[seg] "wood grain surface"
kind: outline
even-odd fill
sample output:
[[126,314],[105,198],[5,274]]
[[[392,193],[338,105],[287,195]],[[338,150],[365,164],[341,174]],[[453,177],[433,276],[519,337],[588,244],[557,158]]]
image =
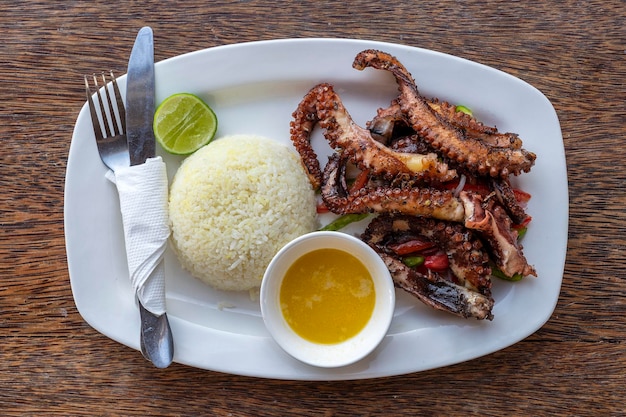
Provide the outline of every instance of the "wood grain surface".
[[[594,1],[367,1],[132,1],[105,2],[5,0],[0,15],[0,137],[0,197],[2,237],[0,243],[0,414],[9,416],[174,415],[258,416],[429,415],[624,415],[626,364],[626,292],[625,221],[626,7],[622,0]],[[68,276],[63,223],[64,178],[73,125],[85,98],[81,76],[102,68],[125,74],[128,54],[138,28],[145,25],[154,27],[157,60],[212,46],[265,39],[304,37],[347,37],[392,42],[437,50],[486,64],[523,79],[541,90],[555,106],[562,128],[568,168],[570,215],[569,242],[561,295],[554,314],[543,328],[516,345],[473,361],[426,372],[364,381],[316,382],[275,381],[222,374],[175,364],[164,370],[153,369],[138,353],[101,335],[83,321],[74,304]]]

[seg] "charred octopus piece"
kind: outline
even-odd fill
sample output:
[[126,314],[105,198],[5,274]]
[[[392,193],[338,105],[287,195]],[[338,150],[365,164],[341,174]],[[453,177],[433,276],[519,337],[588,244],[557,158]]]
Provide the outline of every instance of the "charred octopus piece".
[[378,213],[395,212],[460,222],[464,221],[464,204],[449,191],[444,191],[431,188],[399,187],[377,186],[373,188],[363,188],[348,192],[345,178],[346,166],[346,159],[335,154],[330,156],[324,171],[321,189],[321,194],[327,208],[332,212],[337,214],[374,212]]
[[314,189],[317,190],[320,186],[322,178],[322,172],[318,157],[311,145],[310,141],[313,130],[319,119],[317,115],[316,102],[316,92],[312,89],[302,100],[292,115],[293,120],[290,124],[290,130],[291,140],[297,152],[299,153],[303,167]]
[[485,201],[480,194],[462,190],[457,198],[451,191],[432,188],[377,186],[348,191],[345,178],[346,160],[335,153],[330,157],[324,171],[321,193],[327,208],[332,212],[338,214],[375,212],[380,213],[399,213],[438,219],[461,223],[469,229],[475,230],[486,241],[498,268],[508,276],[517,274],[528,275],[536,275],[535,270],[529,265],[517,240],[518,233],[512,227],[512,222],[505,210],[491,197]]
[[[514,133],[501,133],[494,127],[488,126],[480,122],[470,115],[457,110],[455,106],[447,102],[434,98],[426,100],[427,105],[448,123],[453,126],[464,131],[467,136],[473,139],[479,140],[490,146],[515,149],[520,149],[522,146],[522,142],[518,135]],[[394,136],[403,136],[398,132],[409,131],[410,128],[399,103],[398,99],[394,99],[388,107],[379,109],[376,116],[367,125],[367,127],[375,138],[380,141],[388,144],[389,140]]]
[[492,178],[489,184],[490,188],[495,194],[499,202],[507,211],[513,221],[517,224],[524,224],[529,217],[525,210],[517,200],[515,193],[508,179],[496,178]]
[[466,131],[455,126],[439,113],[435,111],[419,93],[412,76],[396,58],[386,53],[375,50],[365,50],[358,54],[353,63],[353,67],[360,70],[369,67],[390,71],[396,79],[399,88],[400,94],[397,100],[403,113],[412,128],[434,147],[439,150],[447,157],[463,165],[476,174],[507,178],[509,174],[517,175],[522,172],[528,172],[534,163],[536,155],[519,147],[516,138],[510,137],[507,142],[512,142],[510,146],[503,147],[500,141],[497,147],[484,140],[468,135]]
[[481,141],[489,146],[516,149],[521,149],[522,142],[518,135],[514,133],[501,133],[494,127],[488,126],[478,121],[473,117],[463,112],[457,111],[456,106],[444,101],[435,99],[428,101],[428,105],[447,122],[453,126],[463,130],[467,137]]
[[346,110],[340,98],[329,84],[318,84],[307,93],[293,114],[294,119],[291,123],[291,139],[300,155],[304,166],[313,186],[317,189],[321,182],[321,169],[315,153],[310,143],[313,126],[317,123],[325,130],[324,135],[332,147],[342,153],[361,169],[370,171],[374,175],[381,175],[389,178],[401,174],[427,178],[437,178],[443,181],[456,177],[456,173],[438,160],[438,156],[434,153],[424,154],[406,153],[394,151],[374,139],[368,130],[357,125]]
[[531,275],[536,276],[536,272],[533,267],[529,265],[523,253],[522,247],[518,240],[518,232],[512,228],[512,222],[505,210],[492,199],[484,201],[476,194],[461,192],[459,197],[463,202],[465,209],[465,226],[470,229],[476,230],[487,243],[494,258],[496,264],[505,275],[511,277],[517,274],[524,276]]
[[[481,242],[461,225],[448,222],[409,216],[380,215],[371,222],[361,237],[367,243],[380,255],[389,269],[396,286],[410,293],[429,306],[466,318],[471,317],[490,320],[494,317],[491,312],[494,302],[491,296],[491,271],[488,264],[488,257],[482,248]],[[450,268],[454,276],[452,280],[443,273],[427,269],[421,270],[407,266],[391,247],[395,243],[412,237],[424,237],[429,239],[446,253],[450,262]]]

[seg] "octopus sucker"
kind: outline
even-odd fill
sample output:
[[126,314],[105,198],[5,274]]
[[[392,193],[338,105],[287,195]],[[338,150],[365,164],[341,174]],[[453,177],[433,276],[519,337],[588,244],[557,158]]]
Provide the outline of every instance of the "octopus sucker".
[[[530,170],[536,158],[535,154],[524,149],[513,147],[492,146],[484,141],[466,134],[463,129],[450,123],[441,115],[436,112],[419,93],[412,76],[402,64],[394,57],[386,53],[375,50],[365,50],[358,54],[353,63],[353,67],[360,70],[370,67],[390,71],[396,79],[399,88],[400,94],[397,100],[410,126],[434,147],[440,150],[449,158],[466,165],[467,169],[479,175],[488,175],[494,177],[507,177],[511,174],[516,175]],[[518,143],[513,139],[514,144]]]
[[[494,317],[491,312],[494,302],[491,296],[490,272],[487,255],[482,250],[481,243],[459,225],[450,225],[445,222],[417,217],[405,216],[381,215],[372,221],[360,238],[367,243],[379,254],[389,269],[396,286],[408,292],[435,309],[446,311],[464,318],[471,317],[490,320]],[[403,263],[401,258],[388,248],[396,235],[406,233],[421,235],[431,239],[445,251],[450,260],[450,266],[458,282],[453,282],[440,273],[431,271],[424,273]]]

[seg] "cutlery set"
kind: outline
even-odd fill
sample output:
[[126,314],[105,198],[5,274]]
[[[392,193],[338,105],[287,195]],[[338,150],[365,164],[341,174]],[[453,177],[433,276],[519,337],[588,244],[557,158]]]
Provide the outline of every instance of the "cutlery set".
[[110,83],[104,74],[92,76],[95,93],[91,90],[90,77],[85,76],[86,94],[99,154],[103,162],[112,172],[106,175],[117,186],[122,214],[130,278],[134,288],[141,320],[140,345],[142,354],[158,368],[165,368],[172,363],[174,352],[173,337],[165,309],[165,276],[162,258],[169,232],[167,220],[167,177],[164,164],[159,156],[155,158],[155,140],[152,126],[155,108],[155,91],[153,34],[151,27],[144,27],[138,33],[129,61],[126,84],[126,107],[123,102],[115,76],[110,72]]

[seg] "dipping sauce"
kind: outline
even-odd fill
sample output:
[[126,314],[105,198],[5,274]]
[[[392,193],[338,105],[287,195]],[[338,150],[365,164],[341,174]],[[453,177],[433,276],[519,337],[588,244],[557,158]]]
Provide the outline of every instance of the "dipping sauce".
[[347,252],[336,249],[318,249],[304,255],[295,261],[287,271],[280,288],[280,304],[283,315],[290,326],[298,335],[314,343],[327,344],[334,344],[342,342],[356,335],[365,327],[372,315],[376,298],[373,280],[368,270],[359,259]]

